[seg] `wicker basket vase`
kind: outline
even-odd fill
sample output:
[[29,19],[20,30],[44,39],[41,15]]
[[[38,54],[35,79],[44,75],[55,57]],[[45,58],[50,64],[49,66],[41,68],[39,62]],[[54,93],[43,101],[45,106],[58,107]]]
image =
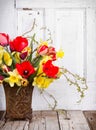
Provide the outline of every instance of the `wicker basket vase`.
[[20,87],[19,88],[16,84],[14,87],[9,87],[11,86],[7,83],[3,83],[4,91],[5,91],[6,103],[6,114],[5,119],[8,120],[6,119],[13,120],[24,120],[28,119],[31,120],[32,118],[32,110],[31,108],[32,98],[33,88],[34,88],[30,83],[28,86],[24,87],[22,87],[18,93],[17,95],[17,92]]

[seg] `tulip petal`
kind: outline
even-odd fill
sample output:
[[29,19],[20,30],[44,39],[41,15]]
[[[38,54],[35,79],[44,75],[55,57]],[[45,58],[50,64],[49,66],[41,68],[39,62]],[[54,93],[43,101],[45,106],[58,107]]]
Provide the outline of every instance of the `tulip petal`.
[[10,53],[4,52],[3,58],[6,65],[11,66],[12,62],[12,60],[9,54]]
[[13,51],[21,52],[24,48],[28,46],[28,40],[26,38],[20,36],[16,37],[13,41],[10,42],[10,49]]
[[25,61],[19,64],[16,64],[16,66],[17,70],[22,77],[27,78],[32,74],[36,73],[35,72],[35,69],[34,68],[29,61]]
[[4,33],[0,33],[0,45],[3,46],[7,46],[9,43],[9,35]]

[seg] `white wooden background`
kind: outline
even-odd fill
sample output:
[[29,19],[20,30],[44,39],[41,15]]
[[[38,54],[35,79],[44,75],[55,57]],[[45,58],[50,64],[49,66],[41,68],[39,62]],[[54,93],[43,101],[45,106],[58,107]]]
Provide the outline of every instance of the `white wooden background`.
[[[73,72],[82,75],[80,76],[85,76],[87,79],[87,83],[89,87],[85,94],[85,97],[80,104],[75,103],[79,98],[78,94],[75,89],[75,87],[70,87],[63,78],[60,79],[50,86],[47,90],[49,92],[53,94],[58,102],[58,104],[57,108],[70,109],[94,110],[96,110],[96,0],[47,0],[49,1],[43,0],[0,0],[0,32],[5,32],[7,33],[13,38],[18,35],[20,35],[24,32],[28,30],[31,26],[34,18],[36,18],[36,20],[38,27],[46,26],[50,29],[52,33],[53,43],[56,48],[62,47],[65,53],[65,54],[64,58],[57,64],[62,65]],[[40,94],[37,88],[35,88],[34,91],[32,107],[35,110],[40,110],[49,109],[49,108],[46,102]],[[4,94],[2,86],[0,88],[0,110],[4,110],[5,108],[5,101]],[[42,38],[46,38],[46,34],[41,33],[38,37]],[[53,104],[52,100],[47,97],[46,98]]]

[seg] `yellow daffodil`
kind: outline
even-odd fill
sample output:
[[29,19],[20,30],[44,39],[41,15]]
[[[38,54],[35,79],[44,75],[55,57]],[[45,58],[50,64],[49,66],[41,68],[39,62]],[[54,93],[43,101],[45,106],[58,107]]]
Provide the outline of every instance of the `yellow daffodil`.
[[12,62],[12,60],[8,52],[4,52],[3,59],[5,63],[7,66],[11,66]]
[[64,54],[63,50],[61,49],[56,53],[56,57],[59,58],[63,58]]
[[48,86],[52,83],[54,79],[50,78],[44,77],[41,75],[42,76],[35,77],[32,85],[35,86],[36,86],[41,89],[44,88],[42,89],[47,88],[48,88]]
[[27,79],[23,78],[21,82],[21,85],[24,87],[26,87],[28,84],[29,83]]
[[8,72],[9,76],[9,77],[4,79],[4,81],[9,83],[11,87],[13,87],[15,83],[19,86],[21,86],[21,82],[22,78],[18,73],[16,69],[15,70],[14,69],[12,73],[11,71]]

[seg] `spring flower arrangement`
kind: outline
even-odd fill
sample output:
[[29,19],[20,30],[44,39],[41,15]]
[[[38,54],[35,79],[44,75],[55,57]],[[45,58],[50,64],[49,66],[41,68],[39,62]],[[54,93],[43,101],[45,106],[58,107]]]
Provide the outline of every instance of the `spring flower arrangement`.
[[[27,87],[29,83],[37,87],[41,90],[44,90],[50,86],[50,84],[56,80],[58,80],[63,75],[68,82],[70,86],[71,85],[76,86],[77,91],[80,93],[80,98],[84,97],[84,92],[87,88],[86,82],[85,78],[83,78],[76,74],[74,74],[65,68],[63,67],[57,66],[55,65],[55,61],[64,56],[64,53],[62,49],[56,51],[55,47],[54,47],[50,44],[49,46],[48,41],[36,41],[35,36],[36,36],[35,32],[31,37],[17,36],[16,38],[12,39],[10,39],[9,35],[5,33],[0,33],[0,83],[3,84],[3,82],[7,82],[10,86],[10,87],[14,87],[16,85],[15,84],[20,87],[18,88],[20,89],[24,87]],[[34,45],[36,46],[34,49]]]

